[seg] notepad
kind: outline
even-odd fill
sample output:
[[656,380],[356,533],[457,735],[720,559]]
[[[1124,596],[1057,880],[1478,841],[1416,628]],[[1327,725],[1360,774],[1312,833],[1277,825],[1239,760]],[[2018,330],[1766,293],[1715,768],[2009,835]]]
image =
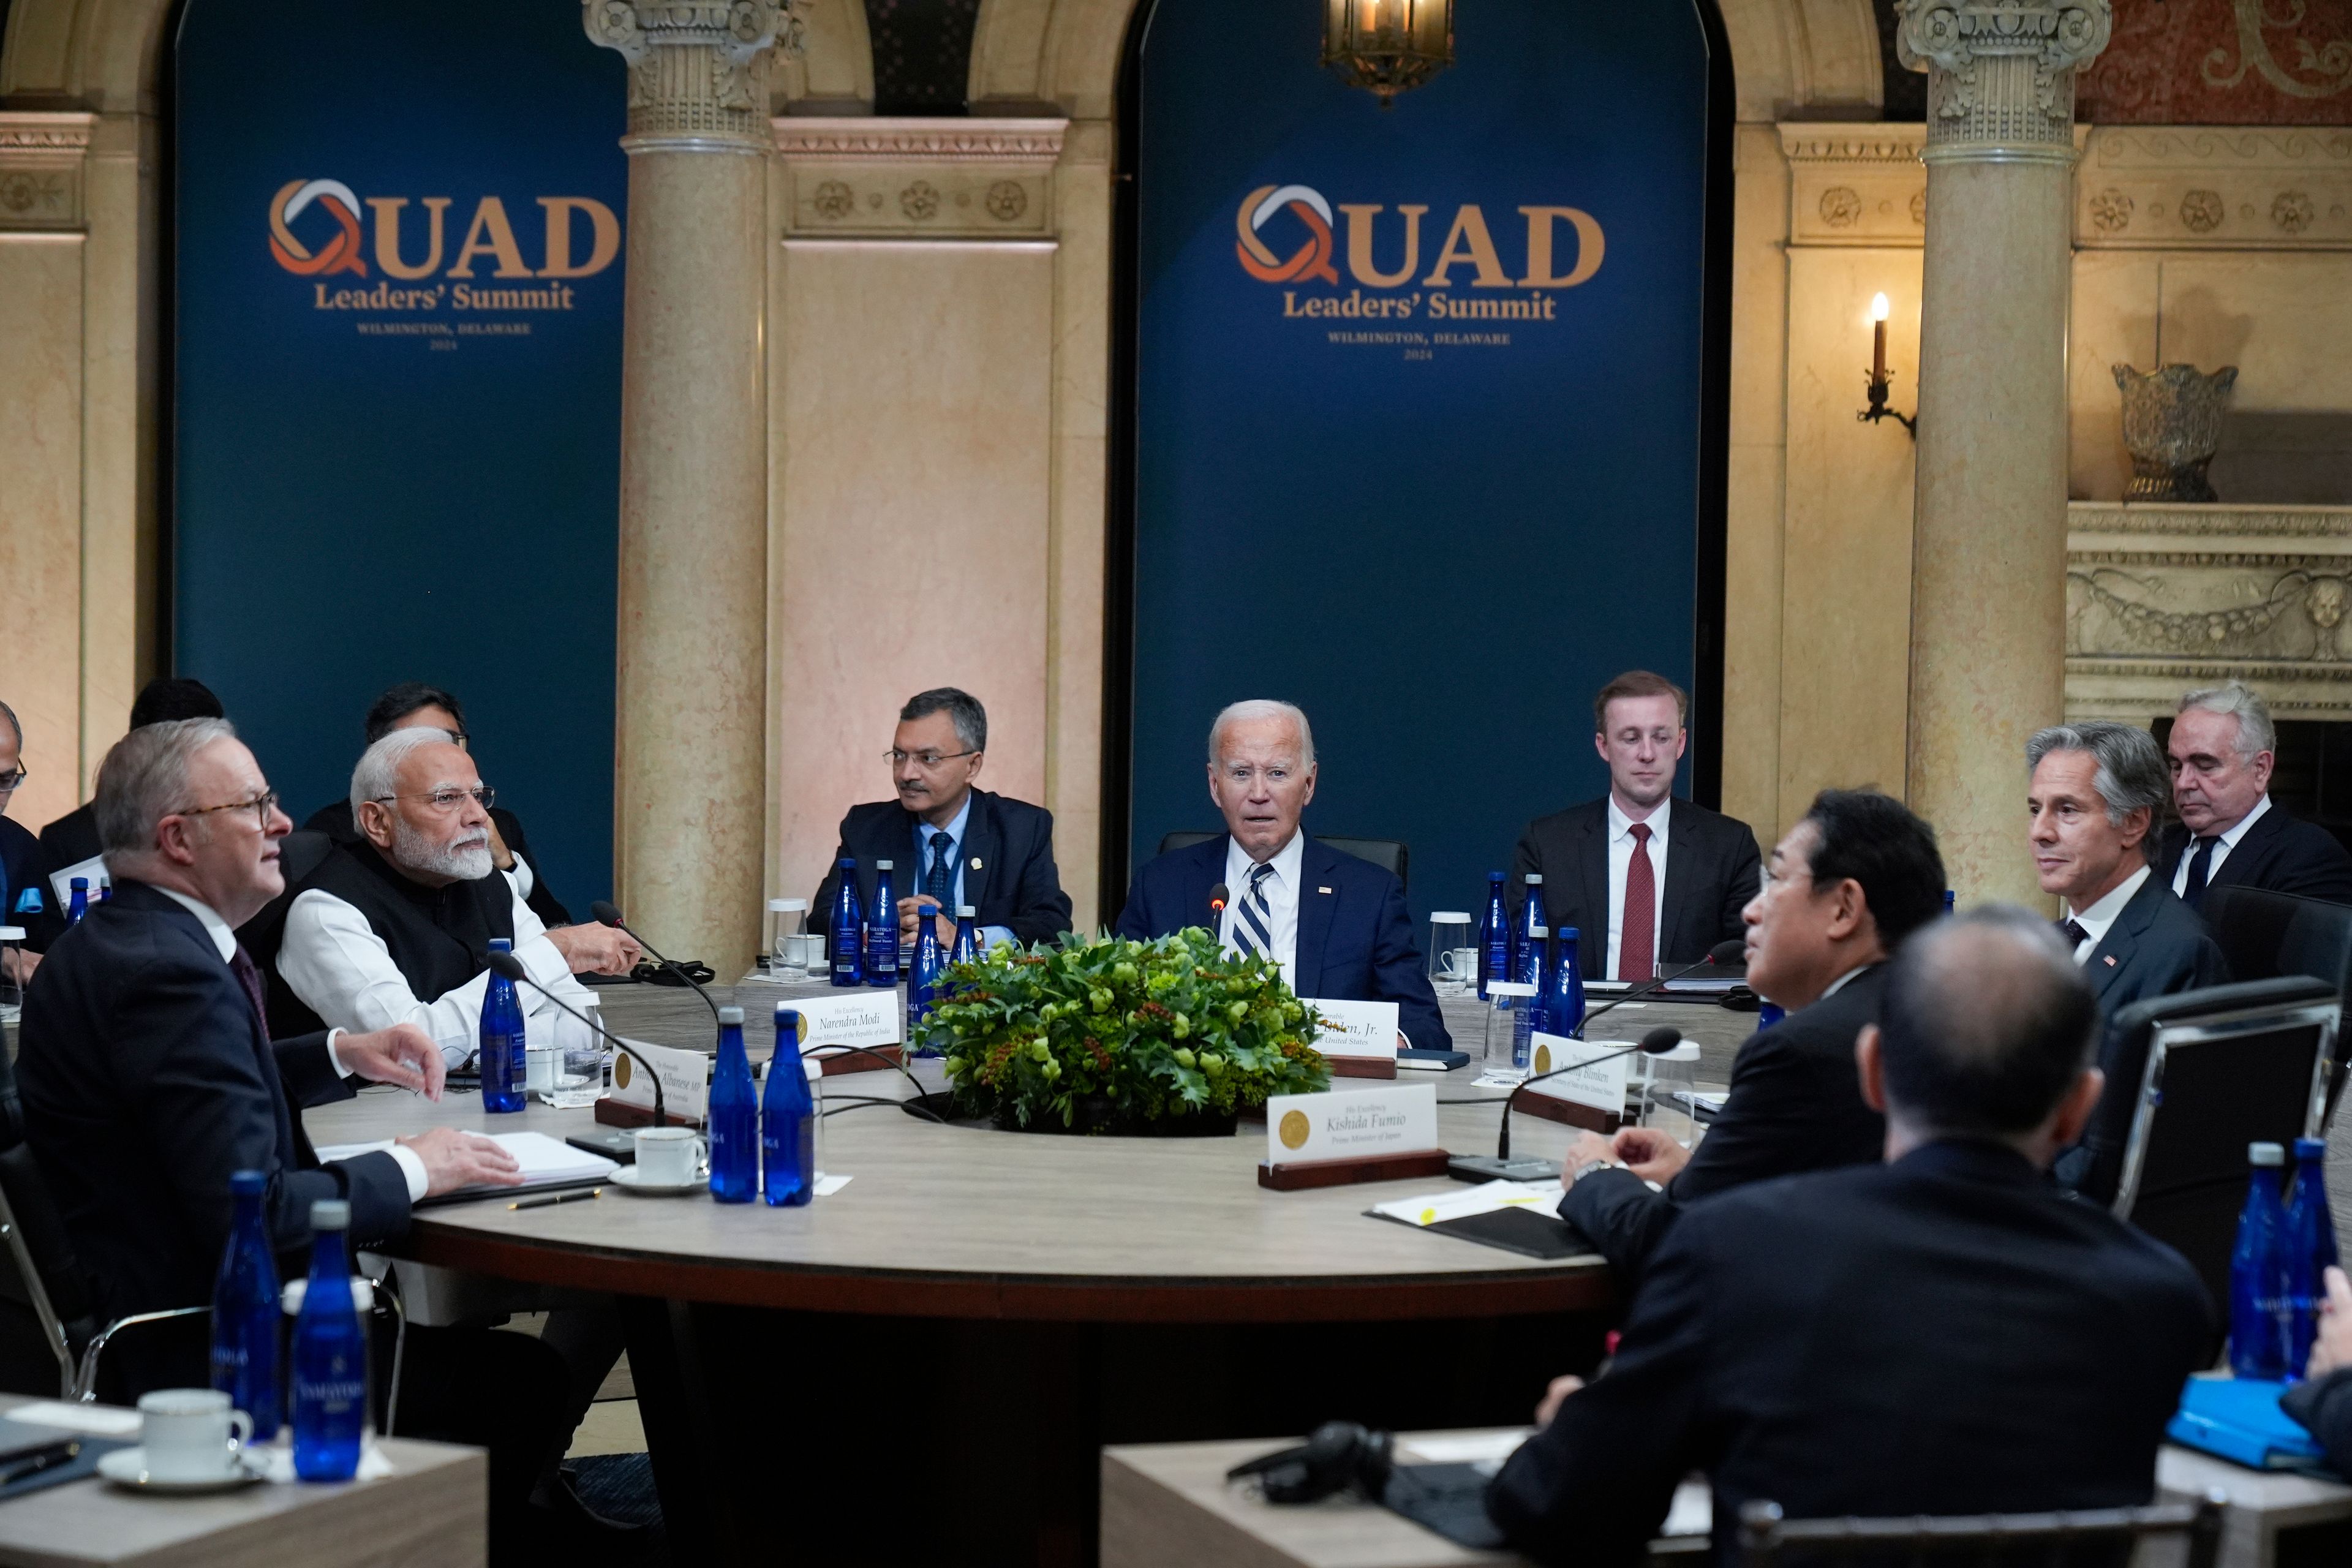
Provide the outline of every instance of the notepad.
[[[478,1185],[423,1199],[417,1207],[593,1184],[609,1179],[618,1168],[616,1162],[573,1147],[541,1132],[517,1131],[483,1135],[505,1148],[520,1163],[523,1179],[519,1186]],[[392,1140],[321,1148],[317,1152],[321,1162],[341,1161],[392,1148]]]
[[1585,1255],[1594,1250],[1581,1234],[1556,1215],[1562,1190],[1558,1183],[1528,1184],[1498,1181],[1381,1204],[1366,1212],[1368,1215],[1538,1258],[1552,1260]]

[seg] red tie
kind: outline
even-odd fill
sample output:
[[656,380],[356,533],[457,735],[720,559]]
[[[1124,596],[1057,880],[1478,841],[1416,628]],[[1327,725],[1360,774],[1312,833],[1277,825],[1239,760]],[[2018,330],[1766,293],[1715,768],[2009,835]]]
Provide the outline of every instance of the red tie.
[[1616,979],[1639,983],[1654,978],[1655,887],[1654,867],[1645,847],[1652,831],[1645,822],[1630,826],[1634,846],[1627,868],[1622,899],[1619,961]]
[[265,1036],[267,1030],[266,986],[256,963],[239,942],[230,961],[230,968],[253,1005],[257,1019],[263,1023]]

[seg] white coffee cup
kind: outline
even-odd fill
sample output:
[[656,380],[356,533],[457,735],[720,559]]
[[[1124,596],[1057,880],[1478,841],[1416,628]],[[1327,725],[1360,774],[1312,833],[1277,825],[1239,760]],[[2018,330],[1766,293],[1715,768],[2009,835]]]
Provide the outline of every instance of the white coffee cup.
[[222,1479],[233,1471],[254,1427],[249,1415],[233,1408],[228,1393],[207,1389],[155,1390],[141,1397],[142,1465],[147,1475],[155,1481],[200,1482]]
[[642,1181],[656,1185],[674,1185],[691,1181],[706,1172],[703,1140],[690,1129],[667,1126],[641,1128],[634,1135],[635,1166]]
[[817,934],[792,934],[782,938],[785,967],[804,972],[821,968],[824,965],[824,938]]

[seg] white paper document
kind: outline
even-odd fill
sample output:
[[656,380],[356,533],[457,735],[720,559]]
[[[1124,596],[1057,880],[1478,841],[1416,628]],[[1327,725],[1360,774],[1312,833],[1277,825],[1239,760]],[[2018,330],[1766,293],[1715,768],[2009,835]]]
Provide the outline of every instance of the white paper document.
[[[615,1161],[575,1148],[546,1134],[529,1131],[496,1134],[478,1134],[497,1142],[518,1160],[523,1179],[520,1188],[486,1186],[465,1188],[438,1197],[482,1196],[602,1180],[619,1169]],[[348,1160],[362,1154],[390,1149],[392,1140],[322,1147],[316,1151],[322,1163]]]
[[1517,1207],[1526,1207],[1554,1215],[1564,1191],[1558,1182],[1536,1184],[1494,1181],[1469,1186],[1458,1185],[1443,1192],[1415,1196],[1377,1205],[1370,1212],[1420,1226]]
[[137,1436],[141,1431],[143,1419],[137,1411],[91,1405],[69,1404],[55,1401],[37,1401],[15,1407],[6,1413],[6,1419],[44,1427],[82,1432],[107,1436]]

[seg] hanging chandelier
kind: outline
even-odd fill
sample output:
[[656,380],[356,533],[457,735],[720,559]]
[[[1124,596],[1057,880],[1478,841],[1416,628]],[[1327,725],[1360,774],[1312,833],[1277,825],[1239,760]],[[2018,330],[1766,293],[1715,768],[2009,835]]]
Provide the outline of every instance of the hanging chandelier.
[[1376,93],[1384,110],[1391,107],[1396,94],[1422,85],[1454,61],[1452,0],[1325,0],[1327,15],[1321,62],[1350,84]]

